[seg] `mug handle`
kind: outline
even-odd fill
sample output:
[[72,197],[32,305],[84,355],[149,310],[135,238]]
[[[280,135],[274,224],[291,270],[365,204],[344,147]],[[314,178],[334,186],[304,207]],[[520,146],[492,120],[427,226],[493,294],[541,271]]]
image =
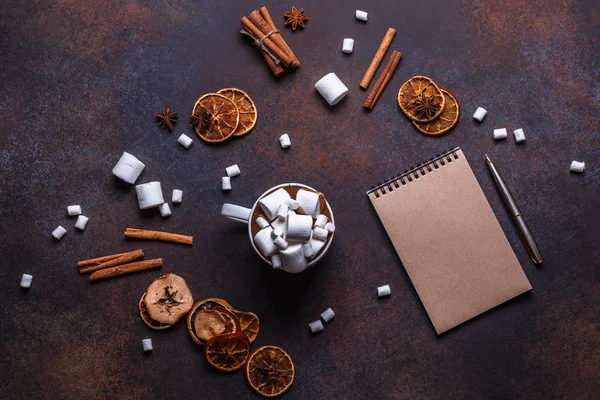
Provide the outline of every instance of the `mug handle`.
[[244,207],[228,203],[224,203],[221,210],[222,215],[231,219],[244,223],[248,223],[251,213],[251,209]]

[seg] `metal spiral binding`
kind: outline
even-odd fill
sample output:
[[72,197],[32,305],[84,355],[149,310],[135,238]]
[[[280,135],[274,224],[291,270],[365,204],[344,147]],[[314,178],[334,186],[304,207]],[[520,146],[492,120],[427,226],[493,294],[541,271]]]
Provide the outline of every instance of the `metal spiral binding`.
[[389,179],[374,186],[365,194],[369,195],[374,193],[377,198],[381,196],[392,192],[394,189],[412,182],[429,173],[453,162],[453,160],[458,159],[457,152],[461,149],[457,147],[446,152],[433,157],[417,166],[411,167],[400,174],[389,178]]

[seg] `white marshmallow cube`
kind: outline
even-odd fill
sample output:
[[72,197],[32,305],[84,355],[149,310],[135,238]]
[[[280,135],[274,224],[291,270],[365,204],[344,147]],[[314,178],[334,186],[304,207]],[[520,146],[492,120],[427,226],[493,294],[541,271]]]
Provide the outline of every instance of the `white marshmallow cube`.
[[519,143],[525,141],[525,135],[523,129],[519,128],[519,129],[513,131],[516,142]]
[[273,243],[281,250],[283,250],[287,249],[289,245],[287,241],[283,238],[280,236],[278,236],[273,239]]
[[89,218],[85,216],[81,215],[79,215],[74,226],[76,229],[80,230],[84,230],[89,220]]
[[367,22],[366,21],[368,20],[368,13],[364,11],[358,10],[356,10],[355,15],[356,19]]
[[297,192],[296,199],[299,204],[300,209],[306,214],[311,216],[317,218],[320,212],[320,202],[318,193],[301,189]]
[[336,74],[332,72],[326,75],[317,82],[314,86],[315,88],[327,102],[331,106],[332,106],[338,103],[345,97],[348,92],[348,88],[344,84],[337,76]]
[[273,269],[280,269],[282,268],[282,264],[280,256],[276,254],[275,253],[272,257],[271,255],[271,264],[272,262]]
[[354,40],[350,38],[344,38],[343,43],[342,49],[343,53],[347,53],[348,54],[353,52],[354,42]]
[[30,288],[32,283],[32,275],[26,274],[22,274],[21,282],[20,283],[20,287],[25,288]]
[[159,206],[159,208],[161,215],[163,218],[167,217],[171,215],[171,211],[169,206],[168,203],[163,203],[163,204]]
[[165,202],[163,196],[160,182],[155,181],[150,183],[141,184],[136,186],[136,191],[138,199],[139,207],[141,210],[157,207]]
[[293,210],[297,210],[299,208],[299,204],[295,199],[291,199],[287,201],[286,204],[287,205],[289,209]]
[[121,157],[118,162],[113,169],[112,173],[120,179],[128,183],[133,184],[137,179],[140,175],[145,167],[145,164],[131,154],[124,151]]
[[285,204],[291,198],[288,192],[282,188],[280,188],[259,200],[259,204],[261,208],[269,220],[273,220],[276,216],[278,209],[281,204]]
[[315,224],[314,222],[314,227],[324,228],[328,221],[328,219],[326,215],[320,214],[316,219]]
[[313,258],[315,254],[314,250],[310,244],[311,243],[303,243],[302,245],[304,256],[308,258]]
[[322,321],[328,322],[335,317],[335,315],[334,311],[330,308],[328,308],[322,313],[321,314],[321,318],[324,320]]
[[56,240],[60,240],[66,233],[67,232],[63,227],[59,225],[52,233],[52,235]]
[[309,327],[311,331],[313,334],[318,332],[323,331],[324,327],[321,321],[319,320],[312,322],[309,325]]
[[387,296],[391,294],[391,290],[389,285],[385,285],[377,288],[377,292],[379,297],[382,297]]
[[287,220],[290,214],[289,212],[285,219],[282,219],[276,218],[270,222],[270,224],[273,228],[274,229],[281,228],[284,232],[283,236],[285,239],[286,235],[287,225]]
[[328,231],[322,228],[316,227],[313,230],[312,234],[312,238],[316,240],[324,241],[326,240],[328,235]]
[[327,232],[331,233],[335,232],[335,227],[334,223],[330,222],[326,224],[324,228]]
[[581,161],[583,162],[575,161],[576,160],[572,161],[570,168],[571,171],[580,173],[584,171],[585,167],[585,162]]
[[280,144],[282,148],[287,148],[291,146],[291,142],[290,138],[288,134],[284,134],[279,137]]
[[302,244],[292,244],[294,245],[289,245],[286,249],[278,251],[280,256],[284,270],[289,273],[297,273],[301,272],[307,268],[307,262],[302,249]]
[[278,247],[275,245],[271,236],[272,228],[269,226],[260,230],[254,237],[254,243],[262,253],[266,256],[271,256],[278,252]]
[[480,122],[481,122],[487,113],[487,112],[484,108],[480,107],[479,106],[473,116],[474,119]]
[[228,176],[221,178],[222,190],[224,191],[228,191],[232,189],[230,177]]
[[152,351],[153,349],[152,340],[149,338],[147,338],[142,340],[142,344],[144,352]]
[[181,134],[178,139],[178,143],[182,145],[183,147],[188,148],[192,145],[193,141],[190,137],[184,134]]
[[172,203],[182,203],[182,199],[183,191],[178,189],[174,189],[172,193],[172,197],[171,199]]
[[293,214],[289,214],[287,220],[285,232],[285,240],[305,241],[309,240],[311,236],[312,228],[313,221],[311,216],[307,215]]
[[284,233],[283,229],[281,227],[277,227],[276,229],[275,227],[271,233],[271,237],[274,239],[278,237],[283,237],[283,233]]
[[311,237],[311,238],[308,243],[309,243],[312,248],[314,252],[312,256],[309,256],[309,258],[312,258],[318,254],[325,245],[327,241],[323,241],[317,240]]
[[239,166],[236,164],[233,165],[226,168],[226,172],[229,177],[231,177],[239,175],[241,172]]
[[285,219],[287,216],[289,209],[287,205],[288,204],[282,204],[278,207],[277,214],[277,218],[280,219]]
[[505,128],[502,128],[498,129],[494,129],[493,134],[494,139],[499,140],[507,138],[507,129]]
[[269,223],[264,217],[260,216],[255,220],[255,221],[261,230],[269,226],[270,225]]
[[67,211],[69,216],[76,216],[81,214],[82,212],[81,206],[79,205],[72,205],[67,207]]

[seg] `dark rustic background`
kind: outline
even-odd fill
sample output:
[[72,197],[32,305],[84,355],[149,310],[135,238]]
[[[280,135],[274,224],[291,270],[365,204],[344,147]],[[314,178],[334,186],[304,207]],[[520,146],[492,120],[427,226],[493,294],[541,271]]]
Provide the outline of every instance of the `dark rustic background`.
[[[197,299],[215,295],[260,316],[261,330],[256,345],[279,344],[292,354],[298,371],[288,399],[555,399],[597,399],[600,391],[599,174],[599,9],[596,1],[307,1],[296,3],[310,18],[303,32],[283,28],[282,15],[293,2],[264,1],[303,65],[299,69],[274,80],[258,53],[239,32],[238,19],[264,3],[244,1],[6,1],[0,13],[1,79],[0,193],[1,257],[0,390],[3,398],[110,399],[256,399],[241,373],[223,374],[210,369],[182,322],[162,333],[148,329],[137,315],[137,303],[146,286],[160,273],[173,272],[186,278]],[[532,285],[533,291],[438,338],[401,264],[364,192],[372,185],[428,157],[455,146],[462,146]],[[325,192],[335,213],[338,230],[331,250],[317,267],[296,277],[268,269],[253,251],[243,226],[219,216],[223,201],[250,206],[265,189],[283,182],[302,182]],[[214,147],[197,140],[188,151],[176,143],[180,133],[194,135],[187,122],[193,103],[201,94],[233,85],[251,93],[260,112],[257,126],[248,136]],[[399,110],[395,100],[400,84],[415,74],[426,74],[458,97],[463,112],[457,128],[442,138],[428,137],[416,132]],[[166,220],[157,212],[140,213],[133,186],[120,184],[110,172],[125,149],[147,164],[138,183],[159,179],[167,196],[174,187],[184,190],[184,200]],[[164,257],[164,269],[92,284],[73,267],[76,260],[142,247],[149,258]],[[399,30],[391,47],[404,53],[399,68],[372,113],[361,108],[366,94],[357,86],[387,27]],[[542,267],[530,262],[484,164],[483,153],[490,153],[513,191],[545,257]],[[126,241],[122,234],[128,225],[194,234],[195,246]],[[347,98],[330,108],[312,87],[321,76],[333,71],[351,88]],[[158,128],[152,116],[168,104],[181,115],[173,134]],[[320,335],[311,335],[307,325],[329,306],[338,314]],[[65,207],[79,203],[90,220],[85,232],[76,232]],[[242,175],[232,179],[233,191],[224,195],[219,180],[232,163],[240,164]],[[23,272],[34,275],[32,290],[21,291],[18,283]],[[507,127],[510,138],[496,143],[492,138],[492,128]],[[568,172],[572,159],[587,161],[583,175]],[[341,54],[343,37],[356,39],[354,54]],[[52,230],[61,223],[69,232],[59,243],[51,239]],[[393,296],[378,300],[375,287],[388,283]],[[489,112],[480,126],[471,117],[478,105]],[[527,142],[516,146],[511,131],[522,126]],[[293,146],[282,151],[276,138],[288,132]],[[143,354],[141,339],[152,337],[155,351]],[[370,12],[366,25],[353,17],[357,8]]]

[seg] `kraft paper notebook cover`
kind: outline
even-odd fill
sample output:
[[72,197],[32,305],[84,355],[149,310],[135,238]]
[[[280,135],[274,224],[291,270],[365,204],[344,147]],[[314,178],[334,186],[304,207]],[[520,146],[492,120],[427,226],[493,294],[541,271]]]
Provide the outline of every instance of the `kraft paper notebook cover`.
[[457,147],[371,189],[367,193],[397,252],[418,294],[437,333],[440,334],[532,288],[462,151]]

